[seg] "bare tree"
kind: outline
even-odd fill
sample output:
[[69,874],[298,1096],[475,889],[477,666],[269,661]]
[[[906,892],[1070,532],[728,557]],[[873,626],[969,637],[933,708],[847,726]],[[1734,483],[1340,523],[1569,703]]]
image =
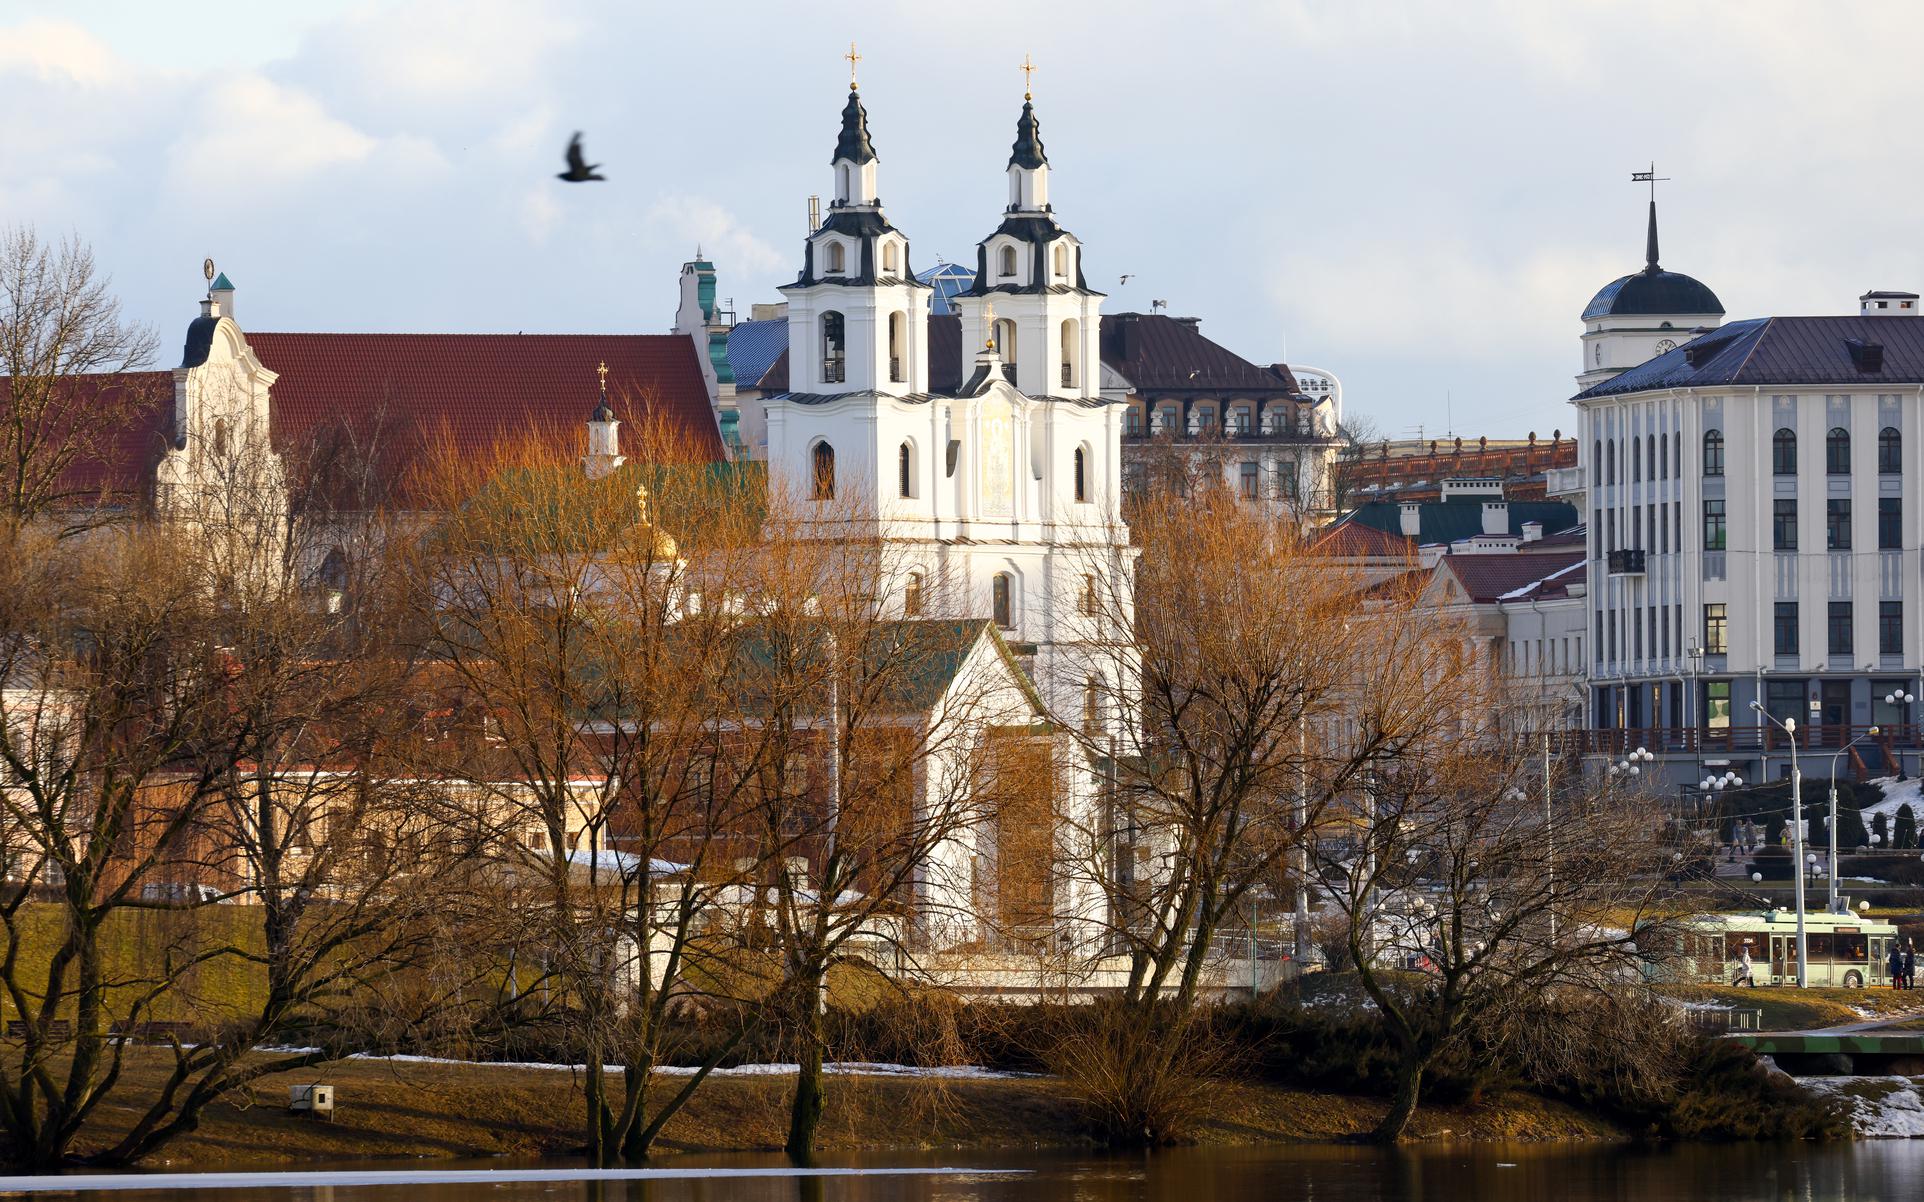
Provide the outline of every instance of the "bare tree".
[[10,537],[28,523],[55,518],[63,534],[85,529],[105,518],[104,501],[127,501],[140,482],[116,473],[124,452],[138,458],[157,449],[139,445],[139,431],[154,423],[142,420],[173,399],[171,383],[141,372],[158,346],[154,332],[125,321],[105,277],[98,274],[90,248],[73,237],[55,246],[42,242],[31,228],[0,229],[0,381],[0,534]]
[[1549,1031],[1575,1026],[1635,1004],[1650,959],[1668,945],[1663,904],[1672,849],[1662,821],[1644,793],[1574,780],[1552,802],[1527,744],[1490,734],[1484,720],[1488,693],[1461,696],[1462,713],[1477,715],[1459,738],[1406,749],[1373,767],[1353,804],[1329,820],[1331,838],[1319,845],[1318,865],[1347,924],[1348,953],[1398,1055],[1395,1091],[1374,1136],[1387,1142],[1401,1138],[1417,1106],[1425,1072],[1442,1055],[1472,1039],[1485,1049],[1553,1053],[1560,1043]]

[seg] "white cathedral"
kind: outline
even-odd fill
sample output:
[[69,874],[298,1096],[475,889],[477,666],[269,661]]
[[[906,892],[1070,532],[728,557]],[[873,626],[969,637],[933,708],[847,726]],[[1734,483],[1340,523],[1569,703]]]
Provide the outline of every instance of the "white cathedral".
[[[1127,589],[1133,557],[1120,508],[1123,407],[1102,399],[1098,352],[1100,295],[1084,283],[1081,243],[1058,224],[1049,200],[1049,168],[1031,98],[1026,94],[1008,167],[1009,201],[996,230],[980,243],[976,283],[954,301],[962,317],[961,386],[953,396],[930,392],[930,288],[912,275],[909,239],[884,216],[878,196],[878,160],[853,79],[833,157],[833,202],[806,244],[799,278],[781,289],[787,300],[789,390],[760,400],[772,484],[838,515],[823,536],[876,538],[901,553],[898,598],[903,616],[992,616],[1030,672],[1051,711],[1094,733],[1132,709],[1126,661],[1131,616]],[[849,514],[869,529],[849,531]]]

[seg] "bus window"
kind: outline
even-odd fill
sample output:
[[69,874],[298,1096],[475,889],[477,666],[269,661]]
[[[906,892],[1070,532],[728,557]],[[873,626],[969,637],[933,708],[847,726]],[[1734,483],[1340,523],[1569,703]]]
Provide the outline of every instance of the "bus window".
[[1840,934],[1834,937],[1834,956],[1840,962],[1846,961],[1859,964],[1865,963],[1867,959],[1867,938],[1861,934]]
[[1814,963],[1826,962],[1832,958],[1833,936],[1827,933],[1808,933],[1806,939],[1809,959]]

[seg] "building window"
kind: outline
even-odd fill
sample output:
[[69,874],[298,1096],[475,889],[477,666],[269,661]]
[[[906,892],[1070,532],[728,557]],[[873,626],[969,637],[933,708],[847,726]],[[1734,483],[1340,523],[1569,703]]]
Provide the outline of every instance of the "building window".
[[1903,654],[1903,601],[1881,601],[1879,608],[1879,654],[1886,656],[1898,656]]
[[1705,433],[1703,443],[1703,475],[1707,477],[1720,477],[1724,475],[1725,453],[1724,438],[1720,430],[1710,430]]
[[1706,603],[1704,607],[1704,650],[1706,654],[1722,655],[1727,653],[1728,645],[1727,640],[1728,628],[1727,607],[1726,603]]
[[912,618],[922,615],[924,602],[923,585],[923,576],[919,573],[911,573],[906,579],[903,602],[904,616]]
[[1099,680],[1090,676],[1085,685],[1083,704],[1083,726],[1085,735],[1094,736],[1101,734],[1101,688]]
[[1616,484],[1616,440],[1611,440],[1606,446],[1606,483]]
[[1666,479],[1670,476],[1669,463],[1669,452],[1670,444],[1667,432],[1659,437],[1658,444],[1657,460],[1660,466],[1660,475]]
[[1593,450],[1592,477],[1599,484],[1604,482],[1603,469],[1603,445],[1601,440],[1593,440]]
[[1073,481],[1075,502],[1084,502],[1088,501],[1087,474],[1087,450],[1079,446],[1073,453]]
[[1259,479],[1259,464],[1247,461],[1240,464],[1239,471],[1239,493],[1243,500],[1257,500],[1260,494]]
[[1797,500],[1793,499],[1778,499],[1773,502],[1773,549],[1779,551],[1794,551],[1798,549]]
[[1012,587],[1011,577],[1006,573],[999,573],[994,576],[992,583],[992,617],[997,626],[1005,630],[1013,628]]
[[1659,462],[1657,456],[1657,439],[1655,435],[1646,435],[1646,459],[1648,467],[1648,477],[1652,480],[1659,479]]
[[888,322],[889,379],[893,382],[905,382],[906,376],[907,315],[902,312],[897,311],[889,313]]
[[1727,681],[1705,681],[1704,686],[1704,725],[1712,731],[1728,731],[1730,725],[1731,703],[1731,683]]
[[1252,433],[1253,427],[1250,407],[1245,405],[1237,405],[1231,409],[1231,430],[1237,437],[1246,437]]
[[1841,427],[1834,427],[1829,430],[1826,440],[1826,468],[1829,475],[1849,475],[1851,470],[1850,465],[1850,436],[1848,431]]
[[811,457],[812,498],[818,501],[832,499],[835,495],[835,454],[831,445],[826,442],[817,442],[812,450]]
[[1777,475],[1793,475],[1797,473],[1796,435],[1790,428],[1779,428],[1773,436],[1772,447],[1773,473]]
[[1059,277],[1065,277],[1068,272],[1068,252],[1066,244],[1058,243],[1053,249],[1054,268],[1055,274]]
[[897,250],[894,242],[884,242],[882,253],[882,266],[885,271],[894,272],[897,268]]
[[1084,616],[1097,616],[1100,611],[1100,605],[1097,576],[1093,573],[1085,573],[1082,578],[1079,600],[1079,611]]
[[1828,500],[1826,506],[1827,550],[1849,550],[1851,546],[1851,500],[1846,498]]
[[1065,319],[1060,326],[1060,382],[1063,387],[1076,387],[1079,383],[1079,325],[1074,319]]
[[1848,601],[1828,603],[1828,654],[1834,657],[1849,657],[1853,655],[1853,603]]
[[1883,550],[1900,550],[1902,546],[1902,499],[1898,497],[1879,497],[1878,502],[1878,549]]
[[1010,245],[1005,245],[999,251],[999,274],[1004,277],[1012,277],[1016,274],[1017,262],[1017,254],[1015,248]]
[[1631,470],[1630,479],[1634,483],[1642,480],[1642,463],[1641,444],[1636,438],[1632,437],[1629,442],[1630,452],[1630,466]]
[[1723,551],[1726,545],[1726,501],[1721,498],[1703,500],[1704,518],[1703,545],[1705,551]]
[[830,242],[827,247],[825,272],[829,274],[843,274],[845,270],[845,250],[841,242]]
[[913,480],[913,452],[911,444],[905,440],[898,448],[898,475],[899,495],[902,499],[914,497]]
[[1799,647],[1799,607],[1797,602],[1776,602],[1774,609],[1774,653],[1781,656],[1797,655]]
[[1878,445],[1878,470],[1880,474],[1901,474],[1901,434],[1896,427],[1885,427],[1880,431]]
[[825,383],[842,383],[846,378],[845,317],[839,312],[831,311],[823,314],[821,324],[823,379]]

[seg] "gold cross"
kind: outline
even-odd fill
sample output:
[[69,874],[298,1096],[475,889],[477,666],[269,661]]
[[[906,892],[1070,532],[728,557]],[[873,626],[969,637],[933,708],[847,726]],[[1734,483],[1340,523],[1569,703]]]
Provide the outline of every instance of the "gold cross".
[[856,66],[862,56],[857,53],[856,44],[851,41],[848,53],[843,56],[850,63],[850,82],[851,90],[855,90],[857,86],[856,73]]
[[600,381],[604,388],[609,369],[603,360],[598,366],[597,370]]
[[985,345],[985,350],[992,350],[996,349],[995,326],[995,311],[992,299],[985,302],[983,318],[986,332]]
[[1030,56],[1025,53],[1025,58],[1020,67],[1025,76],[1025,101],[1032,99],[1032,73],[1036,68],[1030,60]]

